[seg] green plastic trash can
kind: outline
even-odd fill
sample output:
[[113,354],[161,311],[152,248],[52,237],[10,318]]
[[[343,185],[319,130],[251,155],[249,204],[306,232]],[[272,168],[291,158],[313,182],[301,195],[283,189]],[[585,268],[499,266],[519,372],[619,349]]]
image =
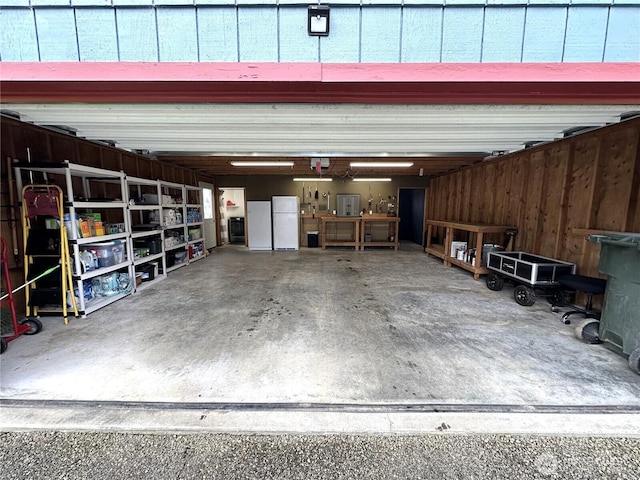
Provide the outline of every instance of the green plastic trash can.
[[589,241],[601,244],[601,251],[599,265],[599,270],[608,276],[604,302],[599,328],[599,337],[607,347],[618,353],[629,357],[629,365],[635,372],[640,374],[640,234],[616,234],[612,233],[592,235],[588,237]]

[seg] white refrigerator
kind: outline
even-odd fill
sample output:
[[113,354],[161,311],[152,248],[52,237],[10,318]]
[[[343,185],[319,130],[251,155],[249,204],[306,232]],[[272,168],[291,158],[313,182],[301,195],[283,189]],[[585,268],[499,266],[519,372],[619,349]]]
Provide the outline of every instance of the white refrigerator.
[[273,244],[274,250],[299,250],[299,224],[298,220],[299,204],[299,198],[296,196],[274,196],[272,199],[273,223]]
[[271,202],[267,201],[247,201],[247,223],[246,227],[248,235],[248,248],[251,250],[272,250],[272,232],[271,209]]

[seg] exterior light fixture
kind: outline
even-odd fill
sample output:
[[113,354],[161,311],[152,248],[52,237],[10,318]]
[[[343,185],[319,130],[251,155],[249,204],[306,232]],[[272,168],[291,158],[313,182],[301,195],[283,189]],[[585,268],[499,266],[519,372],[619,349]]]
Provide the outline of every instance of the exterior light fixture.
[[295,162],[291,161],[230,161],[231,165],[235,167],[293,167]]
[[387,177],[387,178],[382,177],[378,178],[365,178],[361,177],[359,178],[353,178],[354,183],[355,182],[391,182],[392,180],[393,179]]
[[408,168],[413,166],[415,164],[412,162],[350,162],[350,166],[353,168]]
[[330,182],[334,179],[325,177],[319,178],[312,177],[310,178],[299,178],[295,177],[297,178],[293,178],[293,181],[312,182]]
[[330,20],[330,11],[329,6],[323,5],[310,5],[308,8],[308,35],[313,36],[329,36]]

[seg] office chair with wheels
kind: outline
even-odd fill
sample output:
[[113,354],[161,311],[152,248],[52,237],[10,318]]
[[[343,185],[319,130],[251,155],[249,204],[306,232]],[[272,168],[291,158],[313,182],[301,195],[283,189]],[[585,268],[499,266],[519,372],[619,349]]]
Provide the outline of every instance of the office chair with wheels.
[[[573,305],[574,309],[568,311],[563,314],[562,319],[565,324],[571,324],[569,316],[579,314],[587,318],[600,319],[601,311],[593,309],[593,296],[603,294],[606,288],[606,280],[599,278],[580,275],[564,275],[557,278],[556,280],[561,286],[575,291],[587,293],[587,302],[584,309]],[[558,312],[558,306],[554,305],[552,309],[554,312]]]

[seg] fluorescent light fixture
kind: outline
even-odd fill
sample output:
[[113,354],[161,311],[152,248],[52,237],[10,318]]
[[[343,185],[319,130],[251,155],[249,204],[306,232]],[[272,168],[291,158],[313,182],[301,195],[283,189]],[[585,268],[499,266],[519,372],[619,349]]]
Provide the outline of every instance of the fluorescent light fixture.
[[409,168],[415,164],[412,162],[350,162],[350,167],[355,168],[390,168]]
[[353,178],[354,183],[355,182],[388,182],[392,181],[392,179],[387,177],[388,178],[381,177],[379,178]]
[[293,178],[293,181],[310,182],[330,182],[334,179],[325,177],[319,178],[314,178],[316,177],[308,178],[299,178],[295,177],[297,178]]
[[294,166],[294,161],[230,161],[231,165],[237,167],[290,167]]

